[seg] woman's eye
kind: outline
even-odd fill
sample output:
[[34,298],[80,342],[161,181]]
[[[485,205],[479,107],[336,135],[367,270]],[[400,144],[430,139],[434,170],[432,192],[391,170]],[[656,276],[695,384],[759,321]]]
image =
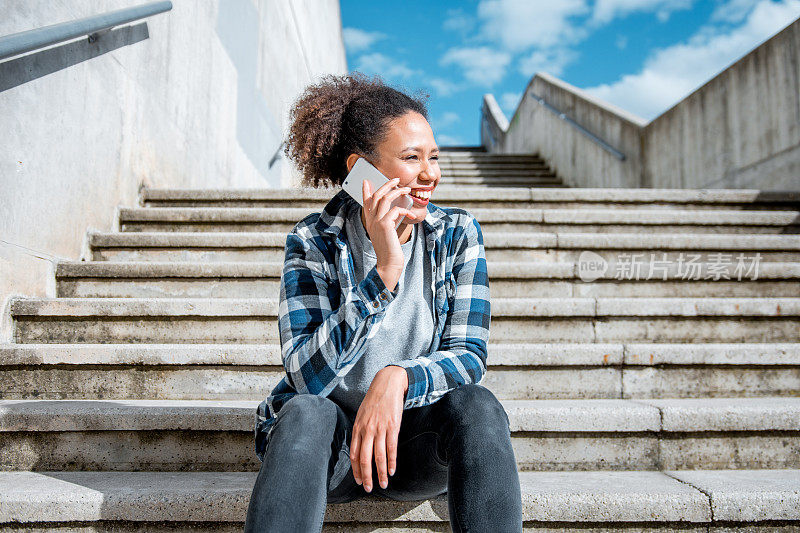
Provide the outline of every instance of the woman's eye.
[[432,156],[431,159],[436,160],[440,159],[439,158],[439,156]]
[[412,156],[408,156],[405,158],[406,160],[418,157],[415,155],[410,155]]

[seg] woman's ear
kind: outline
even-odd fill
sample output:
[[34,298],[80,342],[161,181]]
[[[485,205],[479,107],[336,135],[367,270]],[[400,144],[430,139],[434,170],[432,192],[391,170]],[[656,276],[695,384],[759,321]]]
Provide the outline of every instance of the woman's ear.
[[348,173],[351,171],[357,160],[360,156],[355,153],[351,153],[346,160],[346,165]]

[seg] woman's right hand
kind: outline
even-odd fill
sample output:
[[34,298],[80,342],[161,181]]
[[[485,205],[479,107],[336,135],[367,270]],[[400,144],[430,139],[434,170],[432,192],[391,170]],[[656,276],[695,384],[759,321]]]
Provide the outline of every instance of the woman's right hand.
[[392,202],[398,197],[411,191],[411,187],[394,188],[400,179],[394,178],[380,187],[372,193],[372,186],[369,180],[364,180],[362,186],[363,206],[362,210],[364,215],[366,230],[371,241],[377,257],[376,269],[389,290],[394,290],[405,266],[404,256],[396,229],[398,221],[411,214],[410,210],[397,206],[392,207]]

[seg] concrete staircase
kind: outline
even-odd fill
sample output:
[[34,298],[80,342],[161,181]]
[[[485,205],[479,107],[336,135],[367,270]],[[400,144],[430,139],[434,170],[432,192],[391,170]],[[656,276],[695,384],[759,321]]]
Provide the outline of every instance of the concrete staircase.
[[[800,519],[800,193],[773,193],[749,190],[662,190],[572,189],[541,181],[529,156],[497,156],[460,150],[443,154],[444,180],[432,199],[437,205],[465,207],[478,217],[484,231],[493,313],[488,372],[483,381],[501,400],[508,411],[522,486],[525,530],[798,531]],[[320,210],[336,190],[143,190],[140,207],[120,210],[119,232],[90,235],[90,258],[57,265],[57,298],[18,298],[13,301],[14,343],[0,346],[3,381],[0,422],[0,527],[10,530],[141,531],[240,531],[257,469],[252,432],[255,407],[283,374],[277,335],[277,300],[285,233],[306,214]],[[324,531],[449,531],[446,496],[420,502],[394,502],[371,495],[357,502],[328,505]],[[701,272],[681,270],[687,264],[703,263]],[[751,270],[735,272],[737,257]]]
[[516,155],[508,156],[487,154],[482,147],[463,147],[463,149],[441,150],[439,164],[443,173],[453,185],[470,185],[496,187],[565,187],[563,183],[548,166],[546,162],[538,156],[530,155]]

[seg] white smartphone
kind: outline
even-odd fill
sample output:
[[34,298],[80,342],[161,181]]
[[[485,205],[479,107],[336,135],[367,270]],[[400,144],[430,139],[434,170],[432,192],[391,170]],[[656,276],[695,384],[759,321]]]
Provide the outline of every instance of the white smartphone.
[[[373,193],[390,180],[363,157],[359,157],[342,184],[342,188],[363,207],[363,196],[362,189],[364,180],[368,180],[371,184]],[[397,205],[406,209],[410,209],[413,205],[413,200],[405,194],[401,195],[392,202],[392,207]],[[402,216],[396,225],[396,229],[403,220]]]

